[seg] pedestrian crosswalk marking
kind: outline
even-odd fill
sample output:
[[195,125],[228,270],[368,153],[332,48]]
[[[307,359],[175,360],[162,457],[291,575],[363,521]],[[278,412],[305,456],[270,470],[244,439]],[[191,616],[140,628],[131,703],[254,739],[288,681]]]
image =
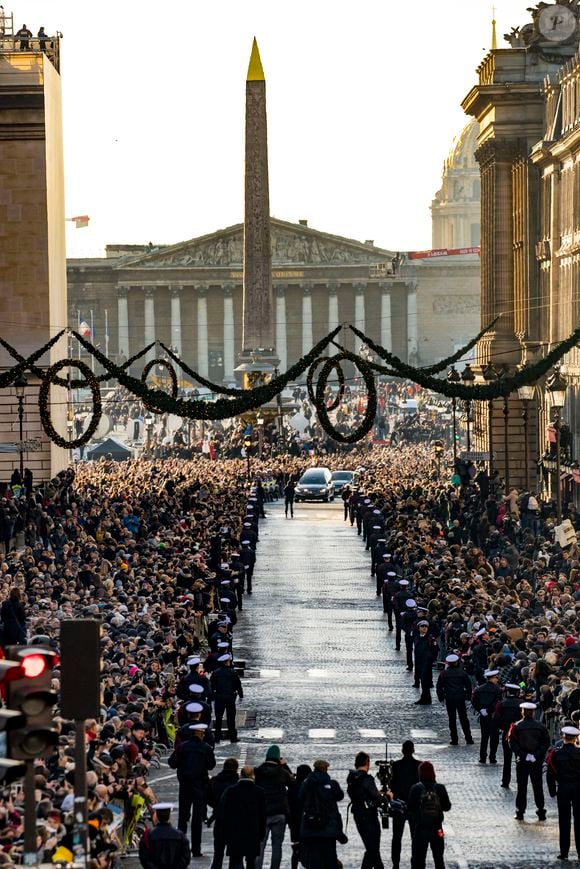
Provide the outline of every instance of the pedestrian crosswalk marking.
[[369,729],[359,728],[360,737],[368,739],[376,738],[385,739],[386,737],[385,731],[382,729]]
[[259,674],[261,678],[280,678],[281,672],[279,669],[260,669]]
[[266,739],[270,740],[277,739],[281,739],[284,734],[284,730],[281,728],[259,728],[257,734],[259,739]]
[[414,739],[433,739],[437,738],[437,732],[431,729],[411,729],[411,737]]
[[336,729],[326,729],[322,728],[320,729],[310,729],[308,732],[309,737],[317,739],[328,738],[335,738],[336,734]]

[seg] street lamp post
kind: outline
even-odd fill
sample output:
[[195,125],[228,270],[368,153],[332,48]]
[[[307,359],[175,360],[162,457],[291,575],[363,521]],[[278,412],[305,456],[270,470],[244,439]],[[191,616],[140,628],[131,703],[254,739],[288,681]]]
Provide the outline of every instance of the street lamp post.
[[14,386],[18,403],[19,433],[19,449],[20,484],[23,485],[24,467],[24,455],[22,447],[23,443],[24,402],[25,391],[28,383],[27,379],[23,373],[14,382]]
[[[69,442],[73,440],[74,420],[70,409],[67,414],[66,426],[67,430],[67,434]],[[72,460],[73,456],[71,447],[69,450],[69,459],[72,465]]]
[[[466,424],[467,448],[468,455],[471,451],[471,433],[470,429],[471,405],[471,400],[465,400]],[[475,380],[475,375],[469,363],[467,363],[461,375],[461,379],[464,384],[469,386],[473,384]]]
[[524,430],[524,453],[526,490],[529,492],[531,488],[530,481],[529,441],[529,404],[534,395],[534,387],[532,384],[519,386],[518,391],[519,398],[522,402],[522,418]]
[[557,506],[557,518],[558,526],[562,522],[562,514],[561,470],[560,453],[560,433],[561,417],[560,413],[565,404],[566,398],[567,382],[557,366],[545,385],[550,395],[555,412],[554,425],[556,435],[556,484]]
[[[494,470],[494,454],[493,431],[493,399],[489,399],[487,403],[488,407],[488,439],[489,461],[489,476],[492,477]],[[487,384],[490,384],[497,380],[497,373],[491,361],[483,369],[482,375]]]
[[[452,396],[452,411],[453,433],[453,448],[454,472],[457,461],[457,414],[456,416],[457,405],[456,398]],[[461,378],[455,367],[451,367],[447,373],[447,378],[448,382],[454,384],[459,382]]]
[[263,452],[264,430],[264,418],[260,415],[258,415],[256,420],[258,427],[258,455],[260,460],[262,460]]
[[149,449],[151,445],[151,439],[153,424],[153,418],[151,414],[149,414],[145,417],[144,421],[146,436],[146,447]]
[[250,451],[252,444],[252,440],[251,436],[247,435],[244,438],[244,446],[246,455],[247,467],[247,478],[250,482]]
[[[503,399],[504,435],[505,477],[504,475],[505,490],[505,495],[509,494],[510,488],[510,475],[509,452],[509,434],[508,430],[509,416],[509,395],[504,395]],[[507,366],[503,365],[498,373],[498,379],[500,380],[508,375],[508,371]]]
[[441,457],[444,451],[444,443],[440,440],[434,440],[433,444],[437,465],[437,479],[440,480],[441,474]]

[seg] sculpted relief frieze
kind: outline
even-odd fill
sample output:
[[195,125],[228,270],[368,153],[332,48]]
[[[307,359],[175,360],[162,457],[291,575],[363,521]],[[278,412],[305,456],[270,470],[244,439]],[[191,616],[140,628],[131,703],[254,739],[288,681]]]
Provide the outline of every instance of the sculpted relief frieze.
[[440,295],[433,298],[433,312],[436,314],[456,314],[460,315],[465,314],[477,314],[480,309],[480,301],[479,296],[441,295]]
[[[384,253],[360,250],[315,235],[295,233],[272,227],[271,248],[273,265],[301,264],[318,265],[331,264],[370,263],[384,260]],[[152,256],[142,261],[141,266],[153,268],[188,266],[241,266],[243,259],[243,238],[241,234],[218,237],[210,241],[171,252]]]

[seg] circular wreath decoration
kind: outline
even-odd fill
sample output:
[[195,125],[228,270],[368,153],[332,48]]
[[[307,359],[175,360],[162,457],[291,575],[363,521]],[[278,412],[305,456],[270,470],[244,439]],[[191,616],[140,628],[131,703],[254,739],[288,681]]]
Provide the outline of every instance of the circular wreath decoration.
[[[326,359],[320,372],[316,388],[315,404],[320,424],[325,431],[335,440],[341,443],[354,443],[360,440],[372,430],[377,410],[377,392],[373,373],[370,365],[360,358],[353,359],[350,353],[340,353]],[[357,429],[349,435],[342,434],[330,422],[327,409],[324,402],[324,393],[329,375],[334,368],[343,361],[350,360],[360,372],[364,380],[367,392],[367,405],[363,420]]]
[[[173,401],[177,398],[178,388],[177,376],[173,367],[168,361],[162,358],[155,358],[147,363],[144,367],[141,376],[141,382],[145,385],[148,376],[153,367],[157,365],[165,368],[169,373],[171,384],[171,390],[170,397]],[[155,414],[162,415],[165,411],[152,406],[143,398],[144,407],[150,412]]]
[[[43,377],[39,392],[38,403],[41,423],[45,432],[52,442],[63,448],[68,449],[79,447],[89,442],[96,431],[102,415],[102,403],[98,381],[88,365],[82,361],[70,358],[66,358],[57,362],[48,368]],[[77,438],[69,441],[58,434],[52,423],[49,406],[50,385],[58,384],[61,379],[57,377],[58,372],[67,367],[75,367],[83,375],[92,395],[93,411],[91,421],[85,432]]]
[[330,366],[327,377],[333,369],[336,371],[339,385],[337,395],[327,410],[331,411],[335,410],[343,399],[345,386],[345,377],[341,366],[336,357],[323,356],[315,360],[310,367],[307,376],[307,388],[309,397],[312,404],[316,404],[316,398],[313,385],[313,381],[315,373],[320,364],[324,362],[329,362]]

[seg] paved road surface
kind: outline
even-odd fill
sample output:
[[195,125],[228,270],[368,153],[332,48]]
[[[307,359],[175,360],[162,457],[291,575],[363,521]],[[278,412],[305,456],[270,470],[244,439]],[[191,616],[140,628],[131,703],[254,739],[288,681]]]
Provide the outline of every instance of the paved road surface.
[[[323,756],[331,763],[330,773],[343,785],[357,750],[365,749],[374,761],[384,756],[386,738],[393,755],[398,757],[403,739],[414,739],[419,758],[433,761],[439,780],[447,785],[453,807],[446,824],[446,865],[452,869],[519,869],[563,865],[554,860],[558,850],[555,802],[547,798],[548,822],[539,824],[530,808],[525,824],[513,821],[515,791],[500,790],[500,766],[479,766],[477,746],[450,747],[445,712],[438,703],[426,708],[413,705],[418,695],[395,647],[370,576],[368,554],[355,530],[342,521],[342,504],[298,504],[293,521],[285,519],[282,504],[269,505],[267,520],[262,521],[253,596],[246,603],[235,633],[236,655],[248,661],[244,690],[247,695],[239,709],[247,725],[241,727],[239,745],[224,743],[217,747],[218,769],[228,755],[257,766],[271,743],[278,743],[291,768]],[[348,826],[349,844],[338,849],[345,869],[358,867],[362,858],[361,844],[352,821]],[[164,768],[153,776],[159,798],[176,799],[176,784],[173,772]],[[204,858],[194,862],[202,868],[211,864],[211,833],[204,831]],[[382,853],[386,868],[390,866],[390,831],[383,834]],[[405,839],[401,866],[410,866],[410,842]],[[286,839],[282,866],[289,866],[290,845]],[[346,797],[340,808],[346,814]]]

